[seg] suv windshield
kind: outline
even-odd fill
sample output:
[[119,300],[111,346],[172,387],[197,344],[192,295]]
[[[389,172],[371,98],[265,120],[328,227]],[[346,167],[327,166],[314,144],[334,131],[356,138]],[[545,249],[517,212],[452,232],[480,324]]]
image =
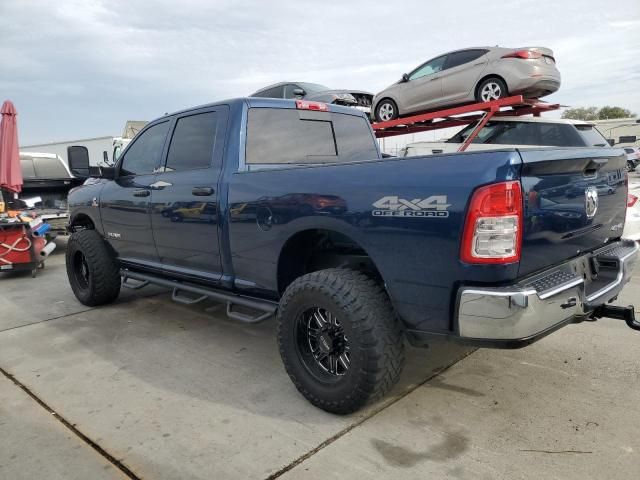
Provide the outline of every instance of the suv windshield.
[[[576,125],[561,123],[552,123],[517,121],[501,121],[495,120],[487,123],[472,142],[478,144],[515,145],[530,145],[568,147],[601,146],[607,145],[606,140],[592,125]],[[447,141],[449,143],[463,143],[476,126],[474,122]]]

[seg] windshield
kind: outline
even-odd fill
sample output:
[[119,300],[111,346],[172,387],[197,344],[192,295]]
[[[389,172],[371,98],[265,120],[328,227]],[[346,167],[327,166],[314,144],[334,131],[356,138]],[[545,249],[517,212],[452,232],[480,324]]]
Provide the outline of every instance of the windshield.
[[307,94],[312,93],[316,93],[324,91],[331,90],[330,88],[319,84],[301,82],[296,85],[298,85],[304,89]]

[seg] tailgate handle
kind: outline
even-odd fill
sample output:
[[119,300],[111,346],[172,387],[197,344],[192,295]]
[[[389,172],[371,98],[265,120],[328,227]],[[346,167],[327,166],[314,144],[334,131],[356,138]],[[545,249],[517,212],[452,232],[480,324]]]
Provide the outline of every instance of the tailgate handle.
[[602,158],[598,159],[593,159],[588,163],[583,172],[583,176],[590,177],[595,176],[600,169],[608,163],[608,159]]

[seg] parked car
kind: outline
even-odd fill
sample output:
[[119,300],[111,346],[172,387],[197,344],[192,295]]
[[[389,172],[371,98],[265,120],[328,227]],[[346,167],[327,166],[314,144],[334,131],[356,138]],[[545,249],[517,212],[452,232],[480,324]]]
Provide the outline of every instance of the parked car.
[[627,170],[630,172],[635,171],[636,167],[640,164],[640,147],[623,147],[626,154],[627,162]]
[[[518,116],[510,117],[493,117],[479,132],[471,144],[467,147],[467,151],[487,150],[499,148],[535,148],[543,146],[554,147],[609,147],[607,141],[593,125],[587,122],[576,120]],[[409,144],[401,150],[401,156],[425,155],[454,152],[458,150],[475,128],[477,121],[466,127],[446,141],[442,142],[414,142]]]
[[378,122],[391,120],[409,114],[459,104],[491,101],[510,95],[523,94],[528,97],[539,98],[557,91],[560,87],[561,79],[552,50],[541,47],[528,47],[516,49],[493,47],[482,47],[460,50],[440,55],[419,66],[409,73],[403,74],[400,80],[374,96],[372,104],[372,118]]
[[355,107],[366,112],[370,111],[373,94],[369,92],[357,90],[337,89],[332,89],[323,85],[306,82],[281,82],[261,89],[250,95],[252,97],[293,99],[302,99],[340,105]]
[[[632,321],[633,307],[610,306],[630,277],[639,246],[620,239],[627,201],[623,155],[619,149],[581,148],[494,151],[414,158],[383,158],[366,115],[354,109],[314,102],[250,98],[225,101],[161,117],[147,125],[124,151],[115,168],[103,171],[101,180],[75,188],[69,196],[72,234],[65,254],[70,285],[79,302],[93,306],[110,303],[118,297],[122,283],[137,289],[150,283],[172,288],[174,298],[187,304],[210,298],[227,303],[227,314],[234,320],[254,324],[277,314],[277,340],[285,368],[296,387],[312,404],[331,412],[346,414],[387,393],[398,379],[404,362],[404,337],[417,347],[443,340],[501,348],[522,347],[571,322],[607,316],[627,319],[631,328],[640,328],[640,323]],[[211,222],[174,222],[162,212],[175,203],[205,200],[218,210]],[[584,166],[594,163],[616,188],[612,194],[598,198],[597,181],[584,174]],[[547,194],[585,181],[581,200]]]
[[40,197],[34,205],[40,217],[52,226],[48,235],[53,236],[66,233],[66,227],[69,219],[68,212],[67,195],[72,188],[81,184],[83,180],[72,175],[69,169],[60,156],[56,154],[33,152],[24,152],[20,151],[20,161],[23,178],[23,186],[18,198],[24,201]]

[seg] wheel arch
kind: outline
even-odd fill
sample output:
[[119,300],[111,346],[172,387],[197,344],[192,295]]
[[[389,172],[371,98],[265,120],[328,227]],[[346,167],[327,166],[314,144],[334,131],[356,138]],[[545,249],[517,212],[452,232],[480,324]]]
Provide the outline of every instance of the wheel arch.
[[288,286],[297,278],[307,273],[328,268],[342,267],[362,271],[383,282],[383,277],[374,260],[359,240],[350,232],[346,232],[342,229],[327,227],[303,229],[291,234],[283,244],[278,257],[277,270],[277,279],[278,291],[281,296]]
[[473,91],[474,95],[474,99],[478,97],[478,91],[481,84],[486,80],[490,78],[496,78],[502,81],[506,87],[507,91],[506,93],[507,97],[510,94],[509,90],[509,86],[506,80],[502,75],[495,73],[491,73],[483,76],[477,81]]
[[69,222],[69,230],[72,232],[81,230],[86,229],[97,230],[98,224],[90,215],[85,212],[81,211],[72,215]]
[[393,102],[396,107],[397,111],[398,110],[397,114],[401,116],[401,108],[402,106],[396,97],[390,94],[386,94],[384,97],[380,98],[372,108],[374,115],[377,108],[380,104],[382,102],[385,100],[389,100]]

